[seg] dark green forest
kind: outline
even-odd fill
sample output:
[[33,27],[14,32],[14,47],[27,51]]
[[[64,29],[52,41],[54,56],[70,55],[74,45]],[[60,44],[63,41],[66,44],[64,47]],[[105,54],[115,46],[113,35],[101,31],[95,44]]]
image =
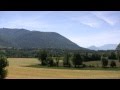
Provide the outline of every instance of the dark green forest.
[[30,48],[49,48],[64,49],[79,50],[86,49],[79,46],[65,37],[55,32],[45,32],[35,31],[31,31],[24,29],[14,29],[4,28],[0,28],[0,48],[12,48],[12,47],[21,49],[22,47],[22,49],[26,48],[30,49],[28,48],[32,49]]
[[96,51],[90,50],[69,50],[65,49],[67,50],[61,49],[18,49],[12,48],[10,49],[2,49],[0,50],[0,54],[3,55],[7,56],[9,58],[34,58],[38,57],[39,52],[45,50],[48,54],[50,56],[55,57],[59,56],[61,57],[65,57],[63,56],[67,54],[65,53],[69,53],[69,56],[73,55],[74,53],[78,53],[83,57],[85,58],[82,60],[87,61],[93,61],[100,60],[102,55],[105,54],[107,55],[109,59],[116,60],[120,57],[118,55],[119,53],[115,50],[105,50],[107,51],[103,50]]

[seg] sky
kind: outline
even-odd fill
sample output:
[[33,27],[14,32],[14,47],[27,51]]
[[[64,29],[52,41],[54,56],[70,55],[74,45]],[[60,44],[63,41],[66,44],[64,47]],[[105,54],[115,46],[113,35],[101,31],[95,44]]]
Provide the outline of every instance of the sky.
[[120,42],[120,11],[0,11],[0,28],[22,28],[27,29],[32,31],[36,30],[34,31],[52,32],[56,32],[64,36],[69,39],[73,42],[82,47],[84,47],[86,48],[90,46],[101,46],[105,44],[119,44]]

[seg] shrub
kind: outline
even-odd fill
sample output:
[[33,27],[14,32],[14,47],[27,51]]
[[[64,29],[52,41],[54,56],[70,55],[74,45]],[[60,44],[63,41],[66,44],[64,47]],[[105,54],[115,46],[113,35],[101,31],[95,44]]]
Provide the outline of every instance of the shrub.
[[38,53],[38,60],[41,61],[41,65],[47,65],[47,59],[46,61],[47,56],[47,52],[44,50]]
[[0,56],[0,79],[4,79],[7,75],[7,69],[4,67],[7,67],[9,65],[6,57],[4,56]]
[[107,67],[108,63],[108,57],[103,57],[101,58],[102,64],[102,66],[103,68]]
[[92,65],[87,66],[91,68],[94,67],[95,67],[95,66],[91,64]]
[[111,61],[110,66],[113,67],[111,68],[116,67],[116,62],[115,61]]
[[63,60],[63,66],[66,67],[71,67],[70,62],[70,54],[66,53]]
[[53,57],[49,57],[46,59],[48,63],[47,62],[48,66],[52,67],[53,65],[54,67],[54,62],[52,58]]
[[88,66],[84,64],[83,63],[83,68]]
[[78,67],[83,64],[83,59],[81,55],[77,53],[78,54],[74,54],[73,57],[73,59],[72,60],[75,68]]

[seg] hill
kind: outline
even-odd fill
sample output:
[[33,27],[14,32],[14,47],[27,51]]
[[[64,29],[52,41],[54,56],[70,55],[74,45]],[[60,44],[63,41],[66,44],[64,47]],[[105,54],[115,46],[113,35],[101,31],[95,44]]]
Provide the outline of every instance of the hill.
[[31,31],[24,29],[14,29],[4,28],[0,28],[0,47],[8,47],[23,48],[50,48],[65,49],[78,50],[85,49],[81,47],[76,44],[65,37],[55,32],[45,32],[35,31]]

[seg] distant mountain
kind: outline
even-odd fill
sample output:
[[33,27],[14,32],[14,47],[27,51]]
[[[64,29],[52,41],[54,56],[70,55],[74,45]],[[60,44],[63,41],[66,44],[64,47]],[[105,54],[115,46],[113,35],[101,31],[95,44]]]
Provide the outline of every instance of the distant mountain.
[[93,50],[115,50],[117,46],[117,44],[106,44],[104,45],[99,47],[93,46],[88,47],[88,49]]
[[117,46],[117,44],[107,44],[102,46],[101,45],[100,49],[105,50],[115,50]]
[[24,29],[14,29],[4,28],[0,28],[0,47],[8,47],[23,48],[49,48],[64,49],[78,50],[81,49],[79,50],[83,50],[85,49],[81,47],[71,41],[63,36],[55,32],[45,32],[35,31],[31,31]]
[[90,46],[89,48],[88,46],[88,49],[93,50],[98,50],[98,47],[94,46]]
[[117,45],[116,50],[120,50],[120,44],[118,44],[118,47]]

